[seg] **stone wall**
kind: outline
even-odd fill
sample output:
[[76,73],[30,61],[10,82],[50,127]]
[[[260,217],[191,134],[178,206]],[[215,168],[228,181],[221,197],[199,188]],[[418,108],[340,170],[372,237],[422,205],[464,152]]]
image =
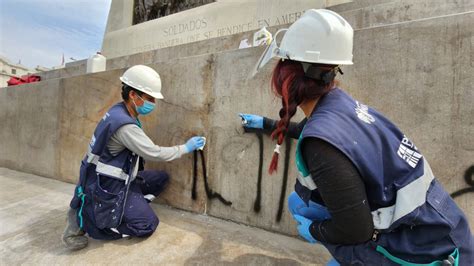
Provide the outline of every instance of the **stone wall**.
[[[247,79],[249,69],[244,66],[253,64],[261,49],[248,49],[232,53],[210,54],[173,60],[163,63],[150,65],[162,75],[164,100],[159,102],[155,113],[142,119],[146,133],[159,145],[166,146],[182,144],[192,135],[206,135],[208,143],[204,151],[210,188],[232,202],[232,206],[224,206],[220,201],[207,199],[204,187],[201,164],[198,169],[197,200],[190,199],[193,175],[193,155],[189,154],[178,160],[168,163],[147,162],[147,168],[168,170],[171,174],[173,181],[160,201],[175,207],[190,210],[286,233],[292,233],[292,224],[285,210],[281,222],[275,222],[281,190],[282,168],[275,176],[269,176],[263,171],[261,211],[257,214],[253,211],[258,173],[258,138],[253,134],[244,134],[237,112],[254,112],[269,116],[277,112],[278,106],[268,87],[269,69],[254,79]],[[6,121],[6,126],[0,129],[1,144],[0,165],[6,167],[74,183],[77,179],[80,161],[84,154],[95,126],[108,108],[120,99],[118,77],[123,73],[122,69],[61,79],[55,79],[32,84],[0,89],[2,121]],[[274,145],[265,137],[264,168],[268,166]],[[291,163],[289,179],[293,180],[295,169]],[[235,70],[231,63],[237,60],[242,68]],[[290,193],[293,181],[289,181],[285,193]]]

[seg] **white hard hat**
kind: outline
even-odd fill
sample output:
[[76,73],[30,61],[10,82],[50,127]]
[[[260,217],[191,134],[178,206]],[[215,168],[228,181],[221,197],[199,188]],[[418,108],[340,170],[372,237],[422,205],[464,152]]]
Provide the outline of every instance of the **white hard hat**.
[[145,93],[155,98],[160,99],[164,98],[161,92],[161,79],[159,75],[155,70],[150,67],[143,65],[135,65],[126,70],[120,78],[121,81],[127,85],[137,90]]
[[[345,19],[335,12],[325,9],[310,9],[305,12],[303,16],[296,21],[287,29],[281,29],[275,35],[272,42],[261,56],[254,69],[254,74],[273,58],[290,59],[296,61],[311,63],[338,65],[349,65],[353,64],[352,60],[353,40],[353,29]],[[277,35],[282,32],[285,32],[279,47],[277,45],[276,40]]]

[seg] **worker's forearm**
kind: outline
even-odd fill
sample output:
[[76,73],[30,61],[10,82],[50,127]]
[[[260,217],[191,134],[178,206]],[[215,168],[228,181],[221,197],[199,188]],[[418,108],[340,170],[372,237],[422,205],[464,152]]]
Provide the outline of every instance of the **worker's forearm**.
[[134,125],[127,125],[120,128],[114,135],[112,139],[121,144],[131,151],[137,154],[146,160],[153,161],[169,161],[180,158],[186,151],[185,145],[181,145],[169,147],[164,147],[156,145],[153,142],[140,128]]
[[304,140],[303,145],[303,156],[313,179],[323,200],[331,215],[332,219],[321,222],[315,222],[311,228],[310,232],[318,240],[334,244],[355,244],[364,242],[370,239],[374,230],[372,218],[363,181],[359,173],[353,164],[345,155],[332,145],[320,139],[314,138],[309,138]]

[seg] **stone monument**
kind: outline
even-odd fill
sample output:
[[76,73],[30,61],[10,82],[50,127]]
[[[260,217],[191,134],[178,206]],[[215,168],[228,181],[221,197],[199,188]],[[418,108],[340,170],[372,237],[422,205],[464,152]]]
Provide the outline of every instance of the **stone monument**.
[[312,8],[324,8],[352,1],[348,0],[297,0],[293,1],[277,0],[182,0],[178,1],[162,0],[112,0],[110,11],[102,48],[102,52],[107,58],[111,58],[144,52],[182,44],[195,42],[250,31],[255,31],[263,27],[267,27],[288,24],[293,22],[303,14],[305,10]]

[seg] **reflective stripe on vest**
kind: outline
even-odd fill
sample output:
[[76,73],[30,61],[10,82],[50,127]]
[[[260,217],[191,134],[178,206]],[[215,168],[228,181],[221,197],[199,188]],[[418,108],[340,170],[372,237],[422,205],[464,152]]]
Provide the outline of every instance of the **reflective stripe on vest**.
[[129,176],[129,175],[124,172],[123,171],[121,168],[110,165],[105,164],[101,162],[98,162],[96,168],[96,172],[125,181],[127,181]]
[[97,155],[93,154],[90,152],[88,152],[87,155],[87,163],[91,163],[92,164],[97,165],[98,162],[100,157]]
[[[375,229],[379,229],[380,230],[389,228],[391,225],[404,216],[410,213],[419,207],[425,204],[427,192],[434,177],[431,168],[426,160],[423,157],[424,170],[423,175],[398,190],[396,194],[396,200],[394,205],[387,207],[380,208],[372,212],[372,216]],[[318,189],[312,178],[301,156],[300,145],[302,139],[300,136],[296,151],[296,163],[299,174],[298,175],[298,181],[304,186],[311,190]]]
[[99,161],[99,156],[88,152],[87,157],[87,162],[96,165],[96,172],[127,182],[129,177],[130,176],[121,169],[121,168],[106,164],[103,163]]
[[297,171],[299,172],[298,173],[297,178],[301,185],[302,185],[310,190],[314,190],[318,188],[317,187],[313,180],[312,176],[311,175],[303,176],[302,172]]
[[434,178],[432,171],[427,161],[423,159],[424,167],[424,174],[410,183],[398,190],[396,194],[396,201],[394,205],[387,207],[380,208],[372,212],[372,215],[375,229],[386,229],[388,228],[399,219],[415,210],[417,208],[425,204],[427,193],[431,183]]

